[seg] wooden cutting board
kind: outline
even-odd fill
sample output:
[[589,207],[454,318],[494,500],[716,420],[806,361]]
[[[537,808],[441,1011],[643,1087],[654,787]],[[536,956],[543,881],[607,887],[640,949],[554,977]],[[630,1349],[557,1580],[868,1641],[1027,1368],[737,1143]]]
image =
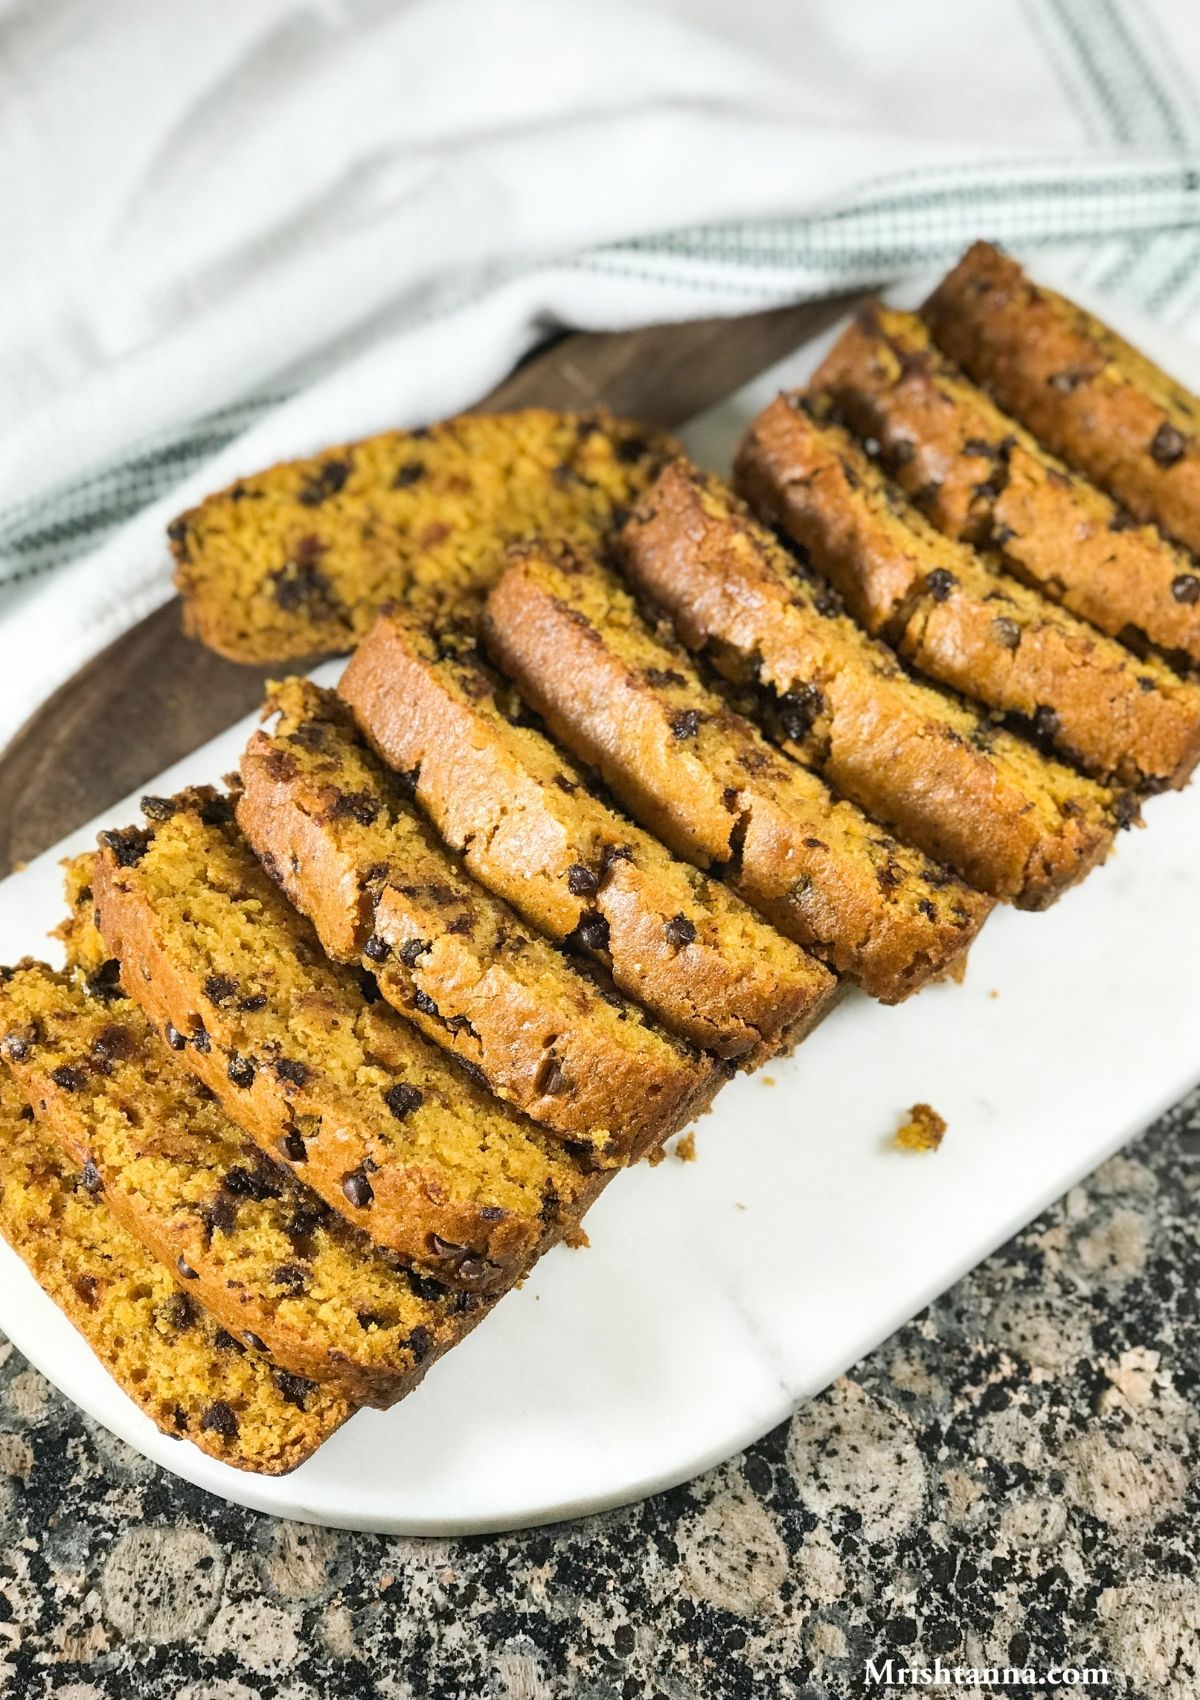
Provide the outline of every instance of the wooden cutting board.
[[[0,876],[6,874],[255,708],[266,679],[280,669],[231,664],[182,634],[179,599],[173,598],[92,659],[36,710],[0,757]],[[621,333],[568,335],[536,351],[478,405],[480,409],[501,410],[537,405],[571,410],[603,404],[615,412],[670,428],[705,409],[830,325],[851,303],[840,297],[735,319],[704,320]]]

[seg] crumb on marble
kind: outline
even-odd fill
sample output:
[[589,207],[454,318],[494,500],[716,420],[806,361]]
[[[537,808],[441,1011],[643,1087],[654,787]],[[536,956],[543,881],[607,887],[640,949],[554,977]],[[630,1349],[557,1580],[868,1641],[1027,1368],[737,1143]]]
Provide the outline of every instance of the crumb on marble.
[[775,1077],[768,1075],[761,1075],[759,1078],[762,1085],[766,1087],[773,1087],[776,1083]]
[[894,1136],[894,1145],[899,1149],[917,1152],[936,1151],[940,1146],[948,1125],[943,1117],[926,1103],[915,1103],[909,1111],[907,1119],[898,1127]]
[[690,1129],[677,1140],[672,1154],[680,1161],[690,1163],[697,1161],[695,1129]]
[[658,1145],[651,1149],[646,1156],[646,1160],[650,1166],[656,1167],[665,1160],[666,1152],[662,1146]]

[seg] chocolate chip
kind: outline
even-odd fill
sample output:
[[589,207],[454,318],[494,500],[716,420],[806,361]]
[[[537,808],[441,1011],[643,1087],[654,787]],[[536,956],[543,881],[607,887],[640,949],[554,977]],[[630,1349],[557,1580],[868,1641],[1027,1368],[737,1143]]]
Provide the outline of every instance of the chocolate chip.
[[237,1436],[239,1427],[237,1417],[231,1406],[226,1401],[216,1401],[206,1409],[202,1416],[200,1424],[202,1431],[215,1433],[226,1439],[231,1439]]
[[576,896],[594,896],[599,889],[599,879],[589,868],[579,863],[573,863],[567,869],[567,882],[570,893]]
[[21,1062],[27,1059],[39,1037],[39,1031],[36,1023],[27,1023],[21,1028],[12,1030],[0,1038],[0,1053],[11,1062]]
[[345,1174],[342,1180],[342,1190],[347,1199],[355,1208],[364,1209],[370,1206],[374,1197],[373,1189],[362,1168]]
[[995,638],[1003,647],[1009,650],[1016,650],[1019,645],[1021,636],[1020,628],[1016,621],[1006,616],[1002,616],[992,619],[992,631]]
[[315,566],[309,563],[291,563],[270,576],[275,602],[285,612],[293,612],[307,604],[321,604],[328,601],[331,587],[327,579]]
[[678,711],[672,715],[669,722],[672,733],[676,740],[682,741],[696,737],[702,717],[699,711],[692,709]]
[[84,1190],[90,1194],[97,1195],[103,1191],[103,1179],[94,1161],[89,1157],[82,1167],[80,1179]]
[[203,1023],[197,1019],[194,1025],[191,1035],[191,1042],[194,1048],[199,1054],[206,1055],[211,1052],[211,1039]]
[[166,1310],[166,1321],[177,1332],[184,1332],[194,1325],[198,1316],[197,1307],[184,1291],[176,1291],[171,1297]]
[[256,1075],[256,1065],[253,1057],[240,1055],[237,1051],[230,1052],[227,1068],[227,1076],[231,1083],[241,1089],[248,1089],[253,1085]]
[[304,1086],[309,1076],[309,1069],[303,1062],[286,1058],[277,1058],[271,1065],[277,1077],[282,1080],[296,1086]]
[[443,1301],[447,1295],[447,1290],[443,1284],[430,1277],[424,1276],[414,1271],[408,1270],[404,1272],[410,1289],[416,1297],[426,1302],[434,1302]]
[[130,1029],[114,1022],[103,1028],[93,1041],[92,1052],[99,1063],[107,1065],[123,1060],[127,1060],[136,1054],[138,1047],[134,1036]]
[[239,1010],[250,1013],[256,1012],[266,1007],[267,1001],[265,994],[254,994],[240,999],[237,1006]]
[[258,1353],[267,1354],[269,1349],[264,1341],[253,1331],[245,1330],[242,1335],[246,1345]]
[[434,1000],[418,988],[413,991],[413,1004],[417,1011],[435,1019],[441,1016],[437,1005]]
[[178,805],[174,799],[151,795],[142,796],[140,810],[147,819],[157,822],[163,822],[172,818],[177,811]]
[[427,1357],[432,1345],[432,1337],[429,1330],[423,1325],[419,1325],[412,1330],[408,1338],[407,1345],[416,1363],[420,1363]]
[[205,980],[203,989],[205,997],[216,1007],[221,1007],[226,1004],[235,996],[237,989],[237,981],[229,975],[208,975]]
[[1062,393],[1072,393],[1084,380],[1087,374],[1078,368],[1068,368],[1061,372],[1051,375],[1048,381],[1051,387]]
[[308,1289],[309,1271],[302,1265],[295,1263],[286,1263],[278,1266],[273,1272],[271,1279],[274,1286],[286,1289],[288,1296],[300,1296]]
[[279,1196],[280,1190],[266,1170],[252,1170],[236,1164],[224,1173],[221,1184],[224,1189],[235,1196],[248,1198],[261,1203],[266,1199]]
[[424,1094],[419,1088],[403,1082],[390,1088],[382,1095],[389,1110],[397,1119],[402,1120],[417,1110],[424,1102]]
[[802,741],[808,734],[818,716],[825,711],[826,704],[824,694],[815,685],[805,684],[780,696],[776,708],[779,725],[786,737],[795,741]]
[[381,936],[374,934],[369,938],[364,946],[364,955],[372,962],[381,963],[387,960],[390,954],[390,946]]
[[76,1278],[73,1284],[77,1296],[87,1308],[94,1309],[98,1300],[99,1284],[97,1277],[90,1274],[85,1274]]
[[686,684],[686,678],[676,670],[652,667],[644,670],[642,676],[646,683],[655,688],[664,688],[670,686],[682,686]]
[[941,603],[947,599],[957,584],[955,576],[945,568],[936,568],[926,576],[925,587],[936,602]]
[[341,490],[350,476],[351,466],[348,461],[331,460],[323,463],[309,478],[297,494],[297,500],[306,507],[316,507]]
[[429,948],[429,939],[406,939],[396,954],[407,969],[413,967],[419,957],[422,957]]
[[605,917],[597,913],[583,916],[576,929],[573,936],[583,948],[595,952],[607,951],[609,944],[609,924]]
[[301,1135],[293,1129],[284,1134],[277,1142],[277,1148],[285,1159],[293,1163],[307,1163],[307,1151],[305,1142]]
[[566,1085],[566,1077],[560,1061],[552,1055],[542,1062],[535,1078],[535,1090],[541,1095],[553,1096],[562,1092]]
[[1119,828],[1126,829],[1132,826],[1140,817],[1140,808],[1137,796],[1130,792],[1123,792],[1116,797],[1113,808],[1114,818]]
[[176,1052],[184,1050],[187,1044],[187,1039],[169,1020],[164,1027],[164,1038],[170,1049]]
[[85,978],[84,989],[86,995],[101,1002],[110,1002],[121,995],[120,976],[120,963],[116,958],[107,960]]
[[182,1256],[177,1258],[176,1268],[179,1275],[182,1279],[190,1281],[195,1280],[199,1278],[198,1274]]
[[272,1378],[285,1402],[302,1411],[306,1410],[307,1400],[315,1389],[315,1383],[301,1376],[279,1369],[272,1369]]
[[937,911],[935,906],[932,901],[926,898],[920,898],[917,903],[917,910],[931,920],[936,920]]
[[207,1205],[203,1213],[207,1241],[210,1243],[216,1233],[231,1234],[237,1223],[238,1207],[234,1196],[222,1192]]
[[1177,602],[1186,605],[1195,605],[1200,599],[1200,577],[1191,573],[1181,573],[1172,580],[1172,595]]
[[82,1089],[86,1083],[88,1073],[83,1068],[67,1064],[63,1064],[54,1068],[50,1074],[51,1081],[63,1090],[74,1093]]
[[379,799],[366,791],[339,792],[334,802],[332,816],[334,820],[348,818],[364,826],[371,826],[380,814],[381,804]]
[[393,480],[393,488],[409,488],[424,476],[425,470],[424,464],[418,460],[410,460],[402,465],[398,470]]
[[686,915],[679,913],[665,923],[664,934],[668,942],[676,948],[683,948],[694,942],[696,937],[696,927]]
[[1149,446],[1149,451],[1156,464],[1165,468],[1175,465],[1187,451],[1188,441],[1184,434],[1165,419],[1156,432]]
[[134,866],[145,856],[151,842],[151,833],[140,829],[128,829],[103,831],[98,836],[99,845],[111,851],[119,867],[126,868]]

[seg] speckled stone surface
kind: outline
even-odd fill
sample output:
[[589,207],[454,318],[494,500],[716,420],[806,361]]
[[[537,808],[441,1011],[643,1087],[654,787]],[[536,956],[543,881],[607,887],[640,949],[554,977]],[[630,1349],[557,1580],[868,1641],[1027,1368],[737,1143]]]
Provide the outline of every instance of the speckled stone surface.
[[314,1700],[375,1695],[382,1700],[743,1700],[799,1700],[913,1691],[868,1684],[867,1660],[918,1666],[1106,1667],[1109,1693],[1188,1700],[1200,1694],[1200,1414],[1197,1410],[1200,1264],[1200,1092],[752,1450],[684,1488],[594,1520],[506,1537],[440,1541],[365,1538],[281,1523],[222,1505],[166,1476],[82,1418],[7,1346],[0,1346],[0,1693],[24,1700]]

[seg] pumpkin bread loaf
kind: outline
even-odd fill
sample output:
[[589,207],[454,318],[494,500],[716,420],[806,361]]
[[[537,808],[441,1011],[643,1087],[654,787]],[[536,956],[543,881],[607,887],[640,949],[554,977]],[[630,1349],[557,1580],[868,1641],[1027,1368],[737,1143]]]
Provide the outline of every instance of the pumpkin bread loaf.
[[184,1066],[213,1091],[232,1120],[373,1240],[428,1276],[478,1292],[497,1292],[519,1277],[543,1247],[571,1229],[604,1183],[600,1173],[489,1095],[380,1000],[372,982],[326,960],[308,921],[296,913],[264,872],[234,824],[231,802],[210,791],[193,791],[171,799],[147,799],[148,826],[102,834],[94,881],[99,928],[129,990]]
[[433,1361],[463,1336],[487,1310],[486,1299],[444,1288],[401,1269],[279,1165],[270,1161],[230,1122],[206,1088],[179,1069],[137,1005],[113,987],[89,997],[79,979],[27,961],[0,988],[0,1051],[40,1121],[122,1224],[238,1342],[290,1373],[339,1387],[352,1401],[387,1407],[413,1389]]
[[738,479],[762,518],[777,524],[806,550],[813,566],[843,593],[851,612],[871,631],[886,638],[916,668],[1031,730],[1037,740],[1105,782],[1148,791],[1185,783],[1200,755],[1200,687],[1182,680],[1158,658],[1141,659],[998,569],[994,562],[935,530],[840,425],[815,419],[795,398],[780,397],[751,425],[737,456]]
[[799,1039],[829,1007],[837,984],[825,968],[765,924],[727,889],[686,864],[598,797],[588,777],[531,724],[514,691],[480,660],[473,627],[464,622],[395,608],[380,618],[349,663],[338,689],[374,750],[401,774],[445,841],[460,853],[470,873],[548,937],[575,947],[607,967],[620,990],[654,1013],[669,1029],[723,1057],[752,1064]]
[[271,1475],[287,1473],[308,1458],[354,1411],[344,1395],[278,1369],[244,1348],[182,1292],[168,1271],[129,1234],[35,1120],[14,1079],[0,1069],[0,1234],[27,1266],[42,1289],[66,1316],[121,1388],[165,1434],[192,1440],[207,1455],[240,1469]]
[[581,1143],[599,1163],[632,1162],[677,1129],[707,1103],[722,1076],[708,1059],[649,1024],[639,1009],[523,925],[516,913],[473,881],[403,794],[395,776],[362,742],[347,706],[303,678],[274,686],[266,708],[278,717],[272,732],[255,732],[243,756],[237,821],[264,865],[315,928],[328,955],[372,971],[385,998],[435,1042],[483,1072],[492,1090],[556,1133]]
[[977,547],[996,550],[1008,572],[1140,653],[1151,645],[1184,668],[1200,664],[1200,573],[1194,560],[1149,524],[1143,524],[1042,447],[933,345],[927,325],[916,315],[873,305],[865,308],[847,328],[814,375],[810,390],[827,395],[883,468],[940,531]]
[[[1015,261],[986,242],[976,242],[938,286],[921,310],[939,346],[1047,447],[1117,499],[1139,520],[1154,522],[1189,549],[1200,552],[1200,401],[1096,318],[1062,296],[1031,281]],[[1191,574],[1192,584],[1180,586],[1180,596],[1194,603],[1200,593],[1200,579]]]
[[350,649],[364,633],[378,608],[391,598],[425,594],[469,601],[499,571],[504,543],[541,531],[595,547],[614,527],[673,447],[668,439],[599,412],[571,415],[535,409],[499,415],[468,414],[422,430],[389,432],[246,477],[177,518],[168,529],[187,630],[223,655],[247,662],[275,661]]
[[957,965],[992,905],[946,869],[893,838],[848,802],[835,800],[819,778],[772,749],[750,724],[701,683],[686,653],[645,626],[630,595],[610,571],[532,545],[516,555],[489,598],[483,622],[487,645],[555,735],[596,768],[632,813],[682,856],[721,870],[734,889],[788,935],[815,949],[883,1002],[896,1002]]

